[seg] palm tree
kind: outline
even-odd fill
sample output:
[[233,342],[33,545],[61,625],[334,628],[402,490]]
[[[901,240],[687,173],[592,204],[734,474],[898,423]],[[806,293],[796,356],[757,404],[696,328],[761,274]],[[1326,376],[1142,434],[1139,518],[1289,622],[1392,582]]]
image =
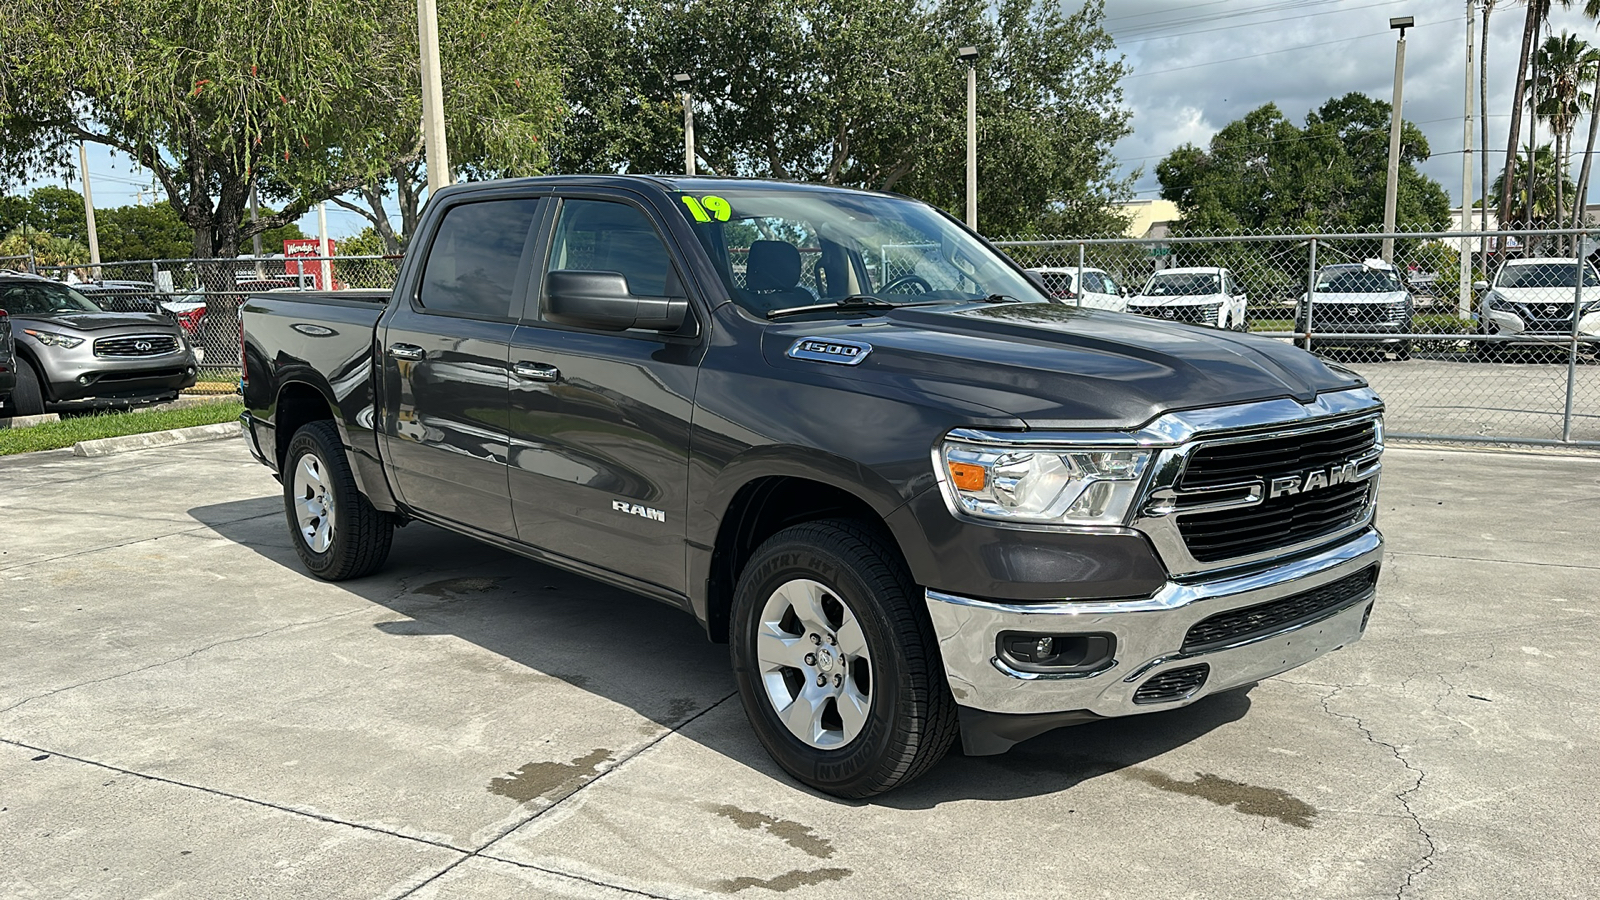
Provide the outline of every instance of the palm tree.
[[[1587,205],[1588,185],[1597,134],[1600,130],[1600,111],[1591,101],[1589,129],[1586,146],[1575,198],[1572,226],[1578,228],[1583,226],[1585,213]],[[1600,27],[1600,0],[1586,0],[1583,13]],[[1590,76],[1593,87],[1591,91],[1591,98],[1600,97],[1600,61],[1590,68]]]
[[[1510,218],[1527,218],[1537,227],[1549,222],[1555,207],[1555,198],[1558,186],[1558,173],[1553,146],[1547,142],[1531,152],[1526,145],[1514,159],[1514,166],[1509,180],[1511,197]],[[1506,194],[1507,179],[1502,175],[1493,183],[1492,192]],[[1529,193],[1525,187],[1529,182],[1529,173],[1538,173],[1533,180],[1532,205],[1528,203]],[[1572,186],[1569,181],[1564,187],[1570,190]]]
[[[1528,101],[1528,73],[1530,61],[1539,34],[1543,29],[1553,5],[1558,2],[1565,9],[1569,9],[1576,0],[1522,0],[1527,11],[1525,16],[1521,55],[1514,85],[1514,94],[1511,112],[1511,120],[1503,176],[1496,182],[1506,185],[1501,197],[1500,221],[1503,228],[1510,219],[1511,193],[1510,178],[1516,156],[1513,149],[1518,147],[1521,140],[1521,119],[1523,107]],[[1585,0],[1586,5],[1595,4],[1598,0]]]
[[1531,103],[1535,117],[1549,126],[1553,137],[1555,163],[1559,177],[1555,178],[1554,219],[1557,223],[1564,222],[1564,183],[1566,179],[1571,135],[1582,115],[1592,104],[1591,95],[1582,89],[1590,79],[1589,71],[1600,56],[1589,44],[1571,33],[1564,32],[1558,36],[1552,36],[1538,49]]

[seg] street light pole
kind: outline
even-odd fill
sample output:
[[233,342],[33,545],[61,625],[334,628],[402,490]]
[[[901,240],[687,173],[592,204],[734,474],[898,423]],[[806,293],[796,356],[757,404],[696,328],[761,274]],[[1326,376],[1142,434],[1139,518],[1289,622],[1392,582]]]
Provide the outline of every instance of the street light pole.
[[429,191],[430,195],[452,182],[446,141],[442,94],[442,85],[436,0],[418,0],[418,21],[422,85],[423,127]]
[[[1400,138],[1402,123],[1402,110],[1405,46],[1405,29],[1414,26],[1414,17],[1390,18],[1390,27],[1400,32],[1396,47],[1390,142],[1385,197],[1383,231],[1391,235],[1395,229],[1399,164]],[[1382,259],[1392,264],[1394,240],[1387,237],[1382,240]]]
[[93,267],[93,277],[97,279],[101,276],[99,267],[101,261],[95,214],[91,191],[90,176],[87,163],[86,145],[81,140],[79,144],[81,173],[83,188],[83,197],[85,208],[87,235],[90,253],[90,261]]
[[978,55],[977,49],[971,45],[958,48],[958,59],[967,63],[967,110],[966,133],[966,224],[975,231],[978,227],[977,218],[977,202],[976,73],[975,63]]
[[[1460,231],[1467,232],[1472,230],[1471,202],[1472,198],[1473,108],[1474,41],[1476,0],[1467,0],[1467,20],[1464,134],[1464,150],[1462,164],[1461,218]],[[1458,315],[1464,319],[1469,317],[1471,309],[1472,240],[1463,236],[1459,244]]]
[[685,175],[696,176],[695,144],[694,125],[693,119],[692,76],[680,73],[673,76],[674,82],[680,87],[684,113],[684,131]]

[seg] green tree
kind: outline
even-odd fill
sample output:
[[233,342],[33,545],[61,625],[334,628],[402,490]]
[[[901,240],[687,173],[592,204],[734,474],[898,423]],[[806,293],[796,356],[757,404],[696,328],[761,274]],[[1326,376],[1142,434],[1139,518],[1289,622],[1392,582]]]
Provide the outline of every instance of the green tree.
[[[47,4],[0,3],[0,180],[69,168],[77,140],[111,145],[154,173],[181,220],[193,230],[193,256],[232,255],[246,238],[293,222],[315,202],[393,177],[396,166],[413,165],[420,157],[415,5],[405,0],[264,0],[244,4],[219,0],[62,0]],[[446,5],[441,30],[452,140],[467,171],[533,171],[544,157],[539,143],[555,110],[555,72],[539,4],[463,0]],[[244,221],[252,185],[284,206],[257,222]]]
[[388,254],[388,246],[386,240],[374,227],[369,225],[356,235],[339,238],[337,242],[338,255],[343,256],[379,256]]
[[[1355,93],[1332,99],[1307,116],[1303,128],[1290,121],[1271,103],[1224,127],[1204,150],[1191,144],[1179,147],[1157,165],[1163,198],[1176,202],[1184,214],[1182,229],[1195,234],[1242,232],[1354,232],[1381,226],[1387,166],[1389,104]],[[1427,140],[1413,123],[1402,122],[1400,178],[1397,189],[1397,225],[1402,229],[1439,229],[1449,221],[1449,198],[1442,187],[1416,170],[1415,164],[1429,157]]]
[[102,260],[107,262],[175,258],[186,257],[193,247],[193,230],[181,221],[172,206],[165,201],[147,205],[133,205],[96,210],[97,228]]
[[1110,146],[1129,130],[1118,83],[1125,70],[1102,26],[1103,10],[1098,0],[1069,15],[1047,0],[837,0],[827,3],[781,0],[752,5],[738,0],[674,0],[666,5],[626,0],[557,0],[570,115],[553,148],[553,167],[560,171],[682,171],[682,105],[671,77],[678,72],[693,76],[699,171],[727,175],[774,177],[904,192],[953,210],[964,206],[965,67],[952,58],[958,45],[978,47],[980,224],[987,233],[1016,233],[1041,227],[1095,232],[1117,222],[1106,209],[1126,192],[1126,183],[1111,176]]
[[37,265],[71,265],[89,262],[88,248],[69,239],[42,232],[15,230],[0,239],[0,257],[26,256],[31,253]]
[[[1557,164],[1556,156],[1551,144],[1546,143],[1531,152],[1525,146],[1513,162],[1510,219],[1530,221],[1535,228],[1554,227],[1560,224],[1555,221],[1557,195],[1563,193],[1571,194],[1576,190]],[[1504,195],[1504,175],[1496,178],[1492,188],[1494,193]],[[1530,210],[1528,186],[1531,181],[1534,186],[1532,205]]]

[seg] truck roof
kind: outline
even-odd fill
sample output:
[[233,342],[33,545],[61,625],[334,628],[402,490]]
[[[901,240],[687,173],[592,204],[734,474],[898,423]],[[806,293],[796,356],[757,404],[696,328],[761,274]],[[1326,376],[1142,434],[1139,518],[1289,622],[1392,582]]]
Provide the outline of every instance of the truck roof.
[[755,187],[774,190],[870,193],[882,196],[901,196],[888,192],[867,191],[840,186],[757,178],[647,174],[572,174],[568,175],[553,175],[459,183],[444,189],[452,193],[494,189],[517,185],[538,186],[578,186],[637,187],[645,185],[667,192],[696,191],[714,192],[720,190]]

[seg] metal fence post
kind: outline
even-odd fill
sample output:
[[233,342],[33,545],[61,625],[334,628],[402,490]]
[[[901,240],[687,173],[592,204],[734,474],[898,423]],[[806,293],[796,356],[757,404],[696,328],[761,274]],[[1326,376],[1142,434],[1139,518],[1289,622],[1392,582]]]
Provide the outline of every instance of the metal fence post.
[[1076,296],[1075,305],[1082,306],[1082,302],[1084,293],[1083,280],[1083,272],[1085,256],[1085,245],[1081,242],[1078,243],[1078,261],[1075,282],[1075,294]]
[[1574,236],[1576,245],[1575,256],[1576,272],[1571,329],[1570,333],[1567,381],[1561,440],[1565,442],[1571,441],[1577,358],[1579,342],[1579,322],[1583,307],[1583,289],[1586,273],[1585,256],[1587,233],[1581,233]]
[[1309,242],[1309,263],[1306,292],[1303,305],[1305,314],[1305,338],[1304,349],[1309,352],[1312,350],[1312,333],[1313,297],[1316,281],[1317,259],[1317,251],[1318,243],[1316,238],[1312,237]]

